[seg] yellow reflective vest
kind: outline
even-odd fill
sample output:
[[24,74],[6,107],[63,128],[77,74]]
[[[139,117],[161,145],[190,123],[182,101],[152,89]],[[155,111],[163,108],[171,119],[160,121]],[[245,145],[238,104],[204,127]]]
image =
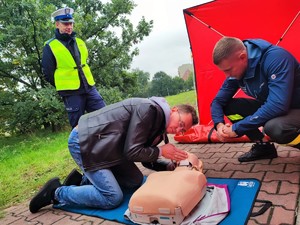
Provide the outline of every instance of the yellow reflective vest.
[[[57,39],[54,39],[49,42],[49,45],[53,53],[56,60],[57,66],[54,74],[54,78],[55,86],[57,91],[68,90],[75,90],[79,89],[80,85],[80,81],[78,69],[79,69],[76,63],[69,50]],[[81,59],[81,65],[78,66],[81,67],[84,74],[89,85],[93,86],[95,83],[93,76],[89,67],[86,61],[88,57],[88,51],[86,46],[83,40],[76,38],[76,42],[80,53]]]

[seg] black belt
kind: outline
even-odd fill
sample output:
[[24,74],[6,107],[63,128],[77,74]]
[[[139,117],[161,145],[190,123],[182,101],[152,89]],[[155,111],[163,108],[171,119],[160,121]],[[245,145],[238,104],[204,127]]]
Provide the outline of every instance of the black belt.
[[76,67],[73,68],[76,69],[80,69],[78,68],[82,69],[84,66],[85,68],[85,64],[81,65],[77,65]]

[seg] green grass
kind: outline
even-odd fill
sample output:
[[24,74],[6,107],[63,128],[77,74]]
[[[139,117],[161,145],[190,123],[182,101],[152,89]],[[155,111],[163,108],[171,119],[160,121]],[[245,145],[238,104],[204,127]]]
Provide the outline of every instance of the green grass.
[[75,165],[70,155],[67,146],[68,132],[52,133],[41,132],[37,134],[23,136],[0,138],[0,169],[1,173],[0,186],[0,207],[1,209],[29,199],[47,180],[53,177],[58,176],[62,178],[66,176]]
[[[56,176],[60,177],[62,181],[70,171],[76,166],[69,153],[67,145],[69,131],[54,133],[50,131],[43,131],[35,134],[9,137],[0,137],[0,169],[1,173],[0,184],[0,209],[2,209],[29,199],[33,196],[46,181]],[[171,106],[183,103],[187,103],[196,106],[196,96],[195,91],[189,91],[178,95],[165,97]],[[4,212],[0,211],[0,219]]]
[[191,90],[193,91],[184,92],[173,96],[167,96],[166,99],[170,106],[173,106],[177,104],[189,104],[195,107],[196,109],[197,102],[196,98],[196,94],[195,90]]

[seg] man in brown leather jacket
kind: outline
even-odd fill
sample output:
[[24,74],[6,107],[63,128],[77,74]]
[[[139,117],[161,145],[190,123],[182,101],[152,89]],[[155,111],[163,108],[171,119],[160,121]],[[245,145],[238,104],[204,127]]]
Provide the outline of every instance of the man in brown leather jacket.
[[[198,118],[195,110],[192,106],[186,105],[180,105],[176,106],[171,109],[164,98],[157,97],[153,97],[149,99],[143,98],[131,98],[105,107],[99,110],[83,115],[79,121],[78,127],[74,128],[69,137],[69,150],[74,160],[84,173],[80,186],[75,186],[79,184],[72,181],[72,175],[62,186],[58,178],[54,178],[48,181],[40,191],[35,196],[31,201],[29,208],[32,213],[36,212],[41,208],[52,203],[63,205],[81,206],[105,209],[109,209],[117,207],[123,201],[123,188],[138,188],[142,183],[144,177],[134,162],[140,162],[148,168],[159,170],[171,170],[173,164],[171,160],[175,161],[179,161],[187,158],[187,153],[177,148],[172,144],[168,143],[167,133],[172,134],[183,133],[194,125],[198,123]],[[166,141],[164,145],[157,146],[162,140]]]

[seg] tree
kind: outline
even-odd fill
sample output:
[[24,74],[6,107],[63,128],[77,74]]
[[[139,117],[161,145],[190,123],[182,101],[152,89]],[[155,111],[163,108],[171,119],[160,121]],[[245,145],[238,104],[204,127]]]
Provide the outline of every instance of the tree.
[[177,76],[172,78],[172,77],[168,75],[164,72],[160,71],[161,72],[156,73],[153,78],[149,85],[150,87],[148,92],[149,92],[148,96],[162,96],[162,97],[171,95],[175,95],[181,92],[194,89],[192,72],[187,82],[186,80],[185,82],[181,77]]
[[170,84],[172,83],[172,78],[164,72],[162,71],[155,73],[151,83],[151,86],[149,91],[150,95],[157,96],[169,96],[172,88]]
[[149,97],[149,86],[150,74],[147,72],[142,71],[138,69],[136,69],[132,71],[134,72],[132,73],[136,74],[137,84],[135,93],[133,93],[133,96],[136,97]]
[[[112,101],[128,96],[128,92],[132,92],[132,88],[136,83],[136,77],[125,71],[129,69],[133,57],[138,54],[138,49],[134,46],[142,41],[151,31],[153,25],[153,21],[147,22],[143,17],[135,28],[127,17],[131,13],[135,6],[132,0],[111,0],[111,2],[103,3],[99,0],[68,0],[64,1],[58,0],[51,1],[47,0],[0,0],[0,81],[1,95],[9,96],[11,100],[6,107],[13,111],[13,115],[19,115],[20,111],[16,111],[18,107],[14,107],[18,104],[29,105],[35,101],[39,102],[42,98],[46,98],[45,93],[49,94],[48,98],[56,97],[58,102],[60,100],[54,92],[49,90],[42,94],[38,94],[42,89],[51,89],[44,80],[41,67],[41,58],[43,46],[45,41],[53,37],[54,33],[54,25],[50,18],[51,13],[60,7],[67,6],[74,8],[75,12],[75,29],[77,36],[86,41],[89,51],[89,64],[96,80],[98,89],[105,89],[109,90],[103,94],[110,93],[114,90],[119,90],[118,95],[115,99],[109,99]],[[41,120],[37,127],[47,124],[54,126],[56,119],[61,117],[66,118],[66,114],[62,114],[61,110],[44,108],[44,105],[38,104],[34,109],[41,114],[37,115]],[[61,114],[52,118],[48,118],[43,121],[45,114]],[[9,115],[2,119],[8,123],[12,123]],[[23,97],[28,96],[28,92],[31,94],[30,99]],[[16,131],[18,128],[19,120],[16,124]]]
[[172,82],[170,86],[172,91],[170,94],[173,95],[175,95],[183,91],[184,91],[185,82],[181,77],[177,76],[178,77],[174,77],[172,80]]
[[194,83],[194,73],[192,72],[191,71],[188,78],[185,82],[185,91],[193,90],[195,88]]

